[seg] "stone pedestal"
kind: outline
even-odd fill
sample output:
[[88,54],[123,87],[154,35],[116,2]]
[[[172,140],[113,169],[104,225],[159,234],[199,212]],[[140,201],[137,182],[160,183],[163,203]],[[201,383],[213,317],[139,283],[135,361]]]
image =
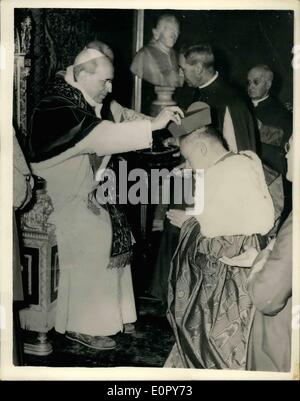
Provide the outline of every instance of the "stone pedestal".
[[36,192],[36,200],[31,210],[21,216],[21,225],[24,249],[23,252],[23,283],[25,299],[30,306],[20,311],[20,323],[22,329],[38,333],[35,339],[29,343],[25,342],[24,348],[24,352],[36,355],[47,355],[52,352],[52,347],[47,338],[47,332],[54,327],[57,292],[58,288],[59,273],[58,252],[55,233],[55,225],[48,223],[49,216],[53,210],[53,206],[45,188],[45,181],[39,180]]
[[[160,134],[156,134],[154,137],[152,149],[148,149],[137,152],[137,158],[139,163],[139,167],[144,168],[149,174],[152,169],[159,169],[168,168],[170,170],[180,163],[181,158],[178,146],[175,145],[165,146],[163,141],[165,137],[166,130],[162,130]],[[162,109],[169,106],[175,106],[177,103],[172,99],[175,89],[174,87],[164,86],[155,86],[154,90],[158,98],[151,103],[151,116],[157,116]],[[161,208],[161,205],[153,206],[142,204],[141,207],[141,234],[143,239],[146,240],[148,230],[151,230],[152,222],[149,214],[149,210],[151,207],[157,210]],[[157,188],[157,192],[161,189]]]
[[158,115],[159,113],[164,107],[177,105],[176,104],[172,97],[175,90],[175,88],[166,86],[156,86],[155,85],[154,90],[157,95],[157,99],[152,102],[151,107],[151,115],[154,116]]

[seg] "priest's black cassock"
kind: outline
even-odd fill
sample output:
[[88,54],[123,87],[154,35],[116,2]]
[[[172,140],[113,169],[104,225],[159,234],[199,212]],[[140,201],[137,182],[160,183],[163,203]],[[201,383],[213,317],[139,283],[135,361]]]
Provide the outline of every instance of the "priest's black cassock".
[[251,113],[246,104],[241,98],[238,93],[219,77],[217,77],[212,83],[204,87],[195,89],[194,101],[202,101],[208,104],[211,109],[212,125],[223,133],[223,129],[225,113],[227,107],[231,117],[234,129],[237,148],[238,151],[245,150],[251,150],[256,151],[256,137],[255,124]]
[[260,130],[261,138],[261,157],[264,162],[280,173],[285,174],[286,170],[286,163],[285,158],[284,145],[289,139],[292,133],[292,114],[281,104],[275,99],[270,96],[262,101],[258,102],[254,109],[254,115],[263,125]]
[[259,155],[262,159],[263,163],[270,167],[278,173],[282,174],[284,197],[284,208],[282,214],[282,222],[286,219],[292,209],[292,184],[285,178],[287,165],[286,162],[284,146],[289,140],[290,136],[292,135],[293,125],[292,113],[288,110],[277,100],[271,96],[270,96],[265,99],[254,104],[254,115],[259,120],[260,142],[261,142]]

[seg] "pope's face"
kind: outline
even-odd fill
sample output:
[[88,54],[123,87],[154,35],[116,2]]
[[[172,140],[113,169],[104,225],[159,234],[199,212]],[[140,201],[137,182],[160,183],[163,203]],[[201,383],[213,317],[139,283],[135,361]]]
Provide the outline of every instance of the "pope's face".
[[249,71],[248,75],[247,84],[247,88],[249,97],[253,100],[257,100],[261,99],[266,96],[269,92],[269,91],[271,84],[266,78],[262,70],[257,68],[253,68],[253,69]]
[[157,28],[155,30],[157,38],[158,41],[162,43],[165,47],[169,48],[173,48],[178,38],[179,34],[179,26],[175,21],[163,20],[159,23],[159,24]]
[[95,72],[91,74],[87,73],[83,82],[82,85],[86,92],[91,96],[94,101],[98,103],[102,103],[107,94],[112,92],[112,81],[114,77],[114,69],[112,63],[106,58],[101,58],[98,63],[98,67],[96,68]]

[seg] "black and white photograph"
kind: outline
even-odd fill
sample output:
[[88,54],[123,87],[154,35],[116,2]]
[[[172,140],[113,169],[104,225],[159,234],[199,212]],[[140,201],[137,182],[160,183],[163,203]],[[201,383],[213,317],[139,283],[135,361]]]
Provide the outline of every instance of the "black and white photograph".
[[299,129],[299,81],[300,57],[299,24],[300,7],[297,1],[266,0],[265,4],[241,2],[148,2],[81,1],[3,0],[1,6],[1,294],[0,302],[2,379],[68,380],[69,374],[76,380],[118,378],[152,380],[217,378],[299,380],[300,280],[298,243],[300,230],[299,203]]

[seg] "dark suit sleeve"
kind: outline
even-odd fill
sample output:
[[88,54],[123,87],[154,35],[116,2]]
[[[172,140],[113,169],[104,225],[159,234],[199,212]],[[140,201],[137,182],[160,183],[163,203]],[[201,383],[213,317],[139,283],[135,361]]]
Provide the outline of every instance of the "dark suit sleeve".
[[269,144],[262,143],[261,146],[261,157],[262,159],[265,163],[276,171],[284,175],[286,174],[286,163],[284,153],[281,147],[276,146]]
[[284,136],[282,142],[282,146],[284,146],[286,142],[288,142],[293,132],[293,116],[289,111],[285,110],[284,112],[284,116],[282,117],[283,123]]
[[292,214],[290,214],[280,230],[273,249],[267,261],[261,270],[254,274],[252,278],[248,283],[248,288],[249,294],[256,308],[266,315],[275,315],[283,309],[292,293]]

